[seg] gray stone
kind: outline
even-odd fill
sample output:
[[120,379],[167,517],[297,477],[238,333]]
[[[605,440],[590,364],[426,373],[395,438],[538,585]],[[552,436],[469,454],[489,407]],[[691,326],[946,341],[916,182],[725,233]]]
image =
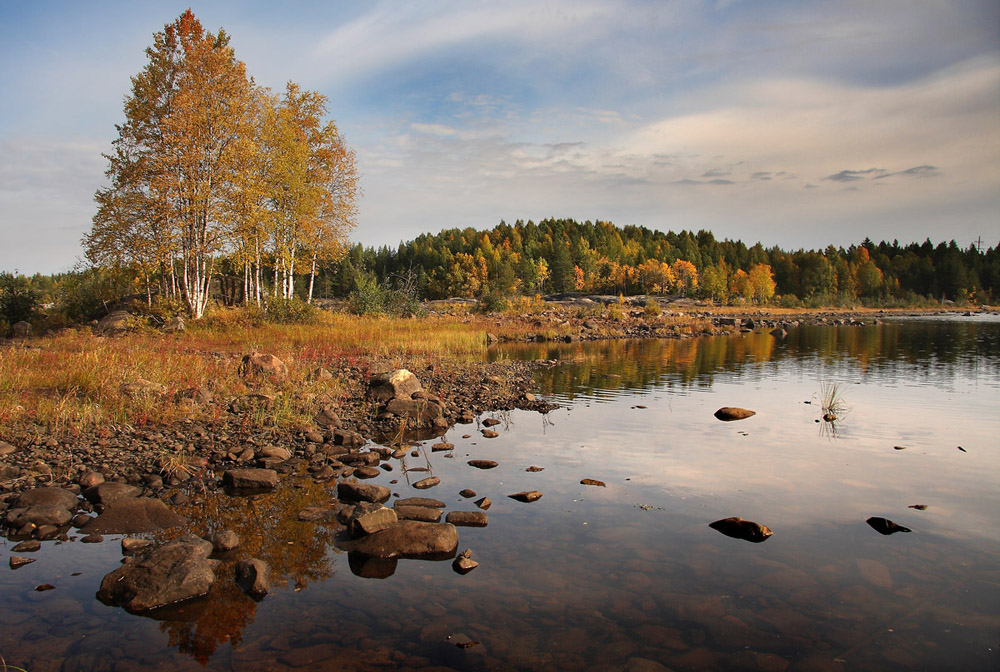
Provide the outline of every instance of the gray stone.
[[350,518],[349,528],[352,537],[357,538],[389,528],[397,523],[397,514],[394,509],[386,508],[381,504],[366,502],[361,502],[356,505]]
[[282,381],[287,380],[289,374],[287,365],[280,359],[272,355],[255,351],[244,356],[241,361],[238,373],[242,376],[257,376],[268,377]]
[[376,374],[369,379],[366,397],[378,402],[385,403],[393,399],[410,400],[413,393],[423,390],[420,382],[413,373],[405,369],[399,369],[393,371]]
[[239,536],[233,531],[229,529],[225,529],[214,534],[211,540],[214,552],[227,552],[239,547],[240,543]]
[[139,612],[171,604],[206,594],[214,581],[214,568],[218,561],[207,559],[212,551],[212,543],[191,537],[166,543],[155,549],[145,558],[124,565],[106,575],[96,596],[105,603],[117,604],[131,611]]
[[14,504],[14,508],[29,508],[38,504],[43,504],[71,510],[75,510],[79,504],[77,494],[64,489],[55,487],[39,487],[24,492],[19,495]]

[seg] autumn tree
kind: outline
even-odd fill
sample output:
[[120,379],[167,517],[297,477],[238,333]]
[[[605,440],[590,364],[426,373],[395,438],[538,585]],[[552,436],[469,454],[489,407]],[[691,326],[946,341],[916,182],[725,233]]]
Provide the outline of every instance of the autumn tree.
[[771,267],[767,264],[760,263],[753,266],[748,274],[748,278],[751,288],[753,301],[756,303],[767,303],[774,297],[776,285]]

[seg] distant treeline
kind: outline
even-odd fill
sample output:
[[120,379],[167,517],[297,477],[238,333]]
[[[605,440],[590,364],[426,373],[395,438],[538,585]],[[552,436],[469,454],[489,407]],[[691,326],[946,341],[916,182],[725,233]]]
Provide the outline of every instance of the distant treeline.
[[[849,247],[791,251],[716,239],[711,232],[662,232],[634,226],[621,228],[607,222],[549,219],[538,222],[501,223],[489,231],[451,229],[424,235],[394,248],[351,246],[340,259],[322,264],[317,271],[314,296],[322,298],[351,298],[361,312],[386,309],[386,301],[401,301],[412,308],[416,299],[477,298],[492,306],[505,297],[572,292],[631,295],[642,294],[686,296],[733,304],[776,304],[789,307],[863,304],[887,306],[921,305],[948,300],[961,304],[994,304],[1000,293],[1000,245],[982,250],[973,245],[962,249],[955,241],[901,244],[866,240]],[[139,267],[95,267],[57,275],[27,277],[0,272],[0,331],[17,321],[44,313],[71,321],[92,319],[131,295],[146,303],[149,277]],[[212,292],[215,300],[231,305],[246,303],[244,265],[233,255],[215,259],[217,271]],[[262,258],[263,289],[268,297],[280,297],[288,285],[279,277],[276,289],[268,283],[278,260]],[[152,297],[161,311],[183,311],[178,297]],[[292,284],[299,299],[309,299],[305,283]]]
[[410,284],[422,298],[479,297],[484,295],[545,294],[575,291],[606,294],[671,294],[710,299],[723,303],[779,303],[790,306],[855,303],[895,305],[947,300],[989,304],[1000,290],[1000,248],[959,247],[955,241],[910,243],[864,241],[849,247],[788,251],[715,238],[710,231],[663,232],[635,226],[618,227],[610,223],[548,218],[538,223],[518,221],[512,225],[502,222],[489,231],[449,229],[436,234],[425,234],[394,249],[353,246],[324,284],[335,295],[351,291],[361,274],[371,274],[382,284]]

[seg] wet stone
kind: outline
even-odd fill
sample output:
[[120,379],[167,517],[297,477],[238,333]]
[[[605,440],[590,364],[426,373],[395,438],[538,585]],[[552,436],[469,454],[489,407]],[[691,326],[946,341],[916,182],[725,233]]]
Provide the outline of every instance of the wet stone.
[[218,532],[212,537],[211,541],[214,552],[227,552],[236,549],[240,544],[239,536],[232,530],[227,529]]
[[432,452],[437,452],[450,450],[454,449],[455,445],[447,442],[440,442],[432,445]]
[[35,562],[38,559],[34,558],[28,558],[17,556],[12,555],[9,559],[9,563],[10,569],[15,570],[25,565]]
[[542,493],[535,490],[533,491],[524,491],[508,495],[508,497],[524,503],[528,503],[536,501],[542,497]]
[[899,532],[909,533],[911,530],[892,521],[881,517],[870,517],[866,522],[871,527],[882,535],[890,535]]
[[542,467],[533,465],[526,468],[525,471],[529,473],[536,473],[544,471],[544,467]]
[[477,494],[474,490],[468,489],[464,489],[459,492],[461,497],[467,498],[471,498],[476,496]]
[[479,459],[476,459],[468,461],[468,465],[479,469],[492,469],[498,466],[498,462],[491,460]]
[[580,481],[580,484],[584,485],[600,487],[606,487],[605,482],[598,480],[587,478],[585,478]]
[[104,541],[104,537],[97,533],[91,533],[81,538],[81,543],[101,543]]
[[440,482],[440,478],[434,476],[425,478],[413,483],[413,487],[417,489],[428,489],[437,486]]
[[769,528],[752,521],[748,521],[738,517],[731,517],[713,522],[709,526],[714,529],[727,536],[734,538],[757,543],[762,542],[774,534]]
[[41,549],[41,543],[37,540],[26,540],[14,546],[11,550],[16,553],[29,552],[35,552]]
[[484,511],[489,509],[492,504],[491,500],[487,497],[483,497],[476,501],[475,503],[478,507]]
[[495,431],[487,429],[483,429],[481,433],[484,438],[496,438],[500,435]]
[[473,527],[486,527],[488,523],[488,518],[486,513],[482,511],[450,511],[446,517],[446,522],[456,526]]
[[236,582],[245,593],[255,600],[262,599],[270,589],[270,578],[271,568],[267,562],[257,558],[252,559],[239,561],[235,567]]
[[410,497],[410,498],[397,499],[393,506],[397,508],[405,506],[426,507],[441,509],[446,507],[445,503],[436,499],[421,497]]
[[367,484],[348,482],[342,482],[338,484],[337,490],[339,499],[349,502],[365,502],[382,503],[388,500],[391,495],[390,489],[386,487],[373,484]]
[[452,566],[454,571],[462,575],[467,574],[477,567],[479,563],[471,559],[472,554],[471,549],[466,549],[454,559]]
[[354,469],[354,474],[357,478],[366,479],[374,478],[381,474],[381,472],[377,467],[367,466],[359,466]]
[[226,471],[223,475],[223,482],[225,486],[234,490],[245,491],[265,491],[274,489],[278,483],[278,475],[276,471],[269,469],[234,469]]
[[146,539],[132,538],[126,537],[121,540],[122,553],[127,556],[131,556],[152,545],[153,541]]
[[427,522],[439,522],[443,513],[441,509],[423,506],[400,506],[397,504],[394,509],[399,520],[413,520]]
[[745,419],[755,415],[755,411],[737,407],[722,407],[715,412],[715,417],[720,420],[725,421],[733,421]]

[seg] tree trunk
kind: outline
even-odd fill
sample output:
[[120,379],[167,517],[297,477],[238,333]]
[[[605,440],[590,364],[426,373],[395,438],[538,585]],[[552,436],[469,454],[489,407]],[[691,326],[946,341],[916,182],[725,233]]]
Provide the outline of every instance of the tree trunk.
[[314,284],[316,273],[317,258],[317,254],[315,251],[312,256],[309,286],[308,291],[307,304],[311,304],[313,294]]

